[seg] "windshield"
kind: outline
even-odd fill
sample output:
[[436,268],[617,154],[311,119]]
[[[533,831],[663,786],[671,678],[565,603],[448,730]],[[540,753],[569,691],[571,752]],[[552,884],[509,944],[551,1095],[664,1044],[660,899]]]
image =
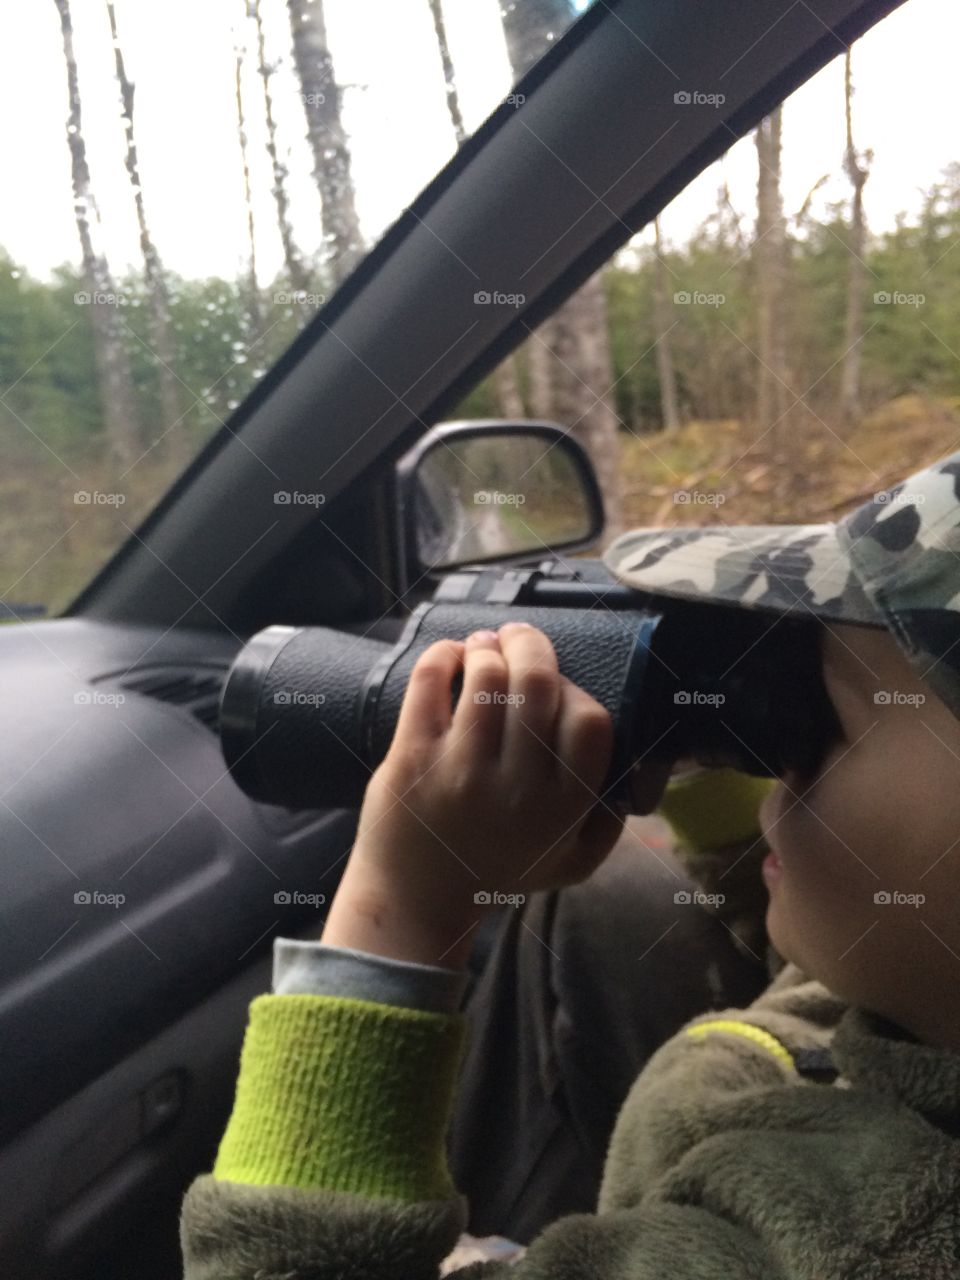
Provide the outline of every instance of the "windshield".
[[385,230],[493,109],[516,98],[511,87],[586,5],[563,0],[252,0],[168,0],[162,7],[121,0],[49,0],[43,4],[7,6],[0,15],[0,101],[6,123],[0,157],[9,186],[0,221],[0,622],[59,611],[79,591]]

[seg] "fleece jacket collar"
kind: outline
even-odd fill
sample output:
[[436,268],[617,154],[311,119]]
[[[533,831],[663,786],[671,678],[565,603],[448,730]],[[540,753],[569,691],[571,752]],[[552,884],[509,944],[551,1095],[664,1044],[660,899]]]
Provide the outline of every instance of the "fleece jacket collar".
[[955,1133],[960,1122],[960,1055],[954,1051],[922,1044],[909,1034],[878,1015],[851,1007],[840,1021],[832,1042],[832,1055],[842,1077],[852,1085],[896,1100],[921,1113],[939,1128]]

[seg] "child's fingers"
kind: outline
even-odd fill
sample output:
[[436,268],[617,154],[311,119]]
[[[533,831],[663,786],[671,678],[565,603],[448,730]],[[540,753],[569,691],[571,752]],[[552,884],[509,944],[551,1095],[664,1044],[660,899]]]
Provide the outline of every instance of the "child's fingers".
[[613,721],[608,711],[589,694],[562,674],[560,680],[561,695],[556,734],[557,772],[562,784],[567,788],[577,777],[590,792],[599,795],[608,771],[613,749],[614,733]]
[[509,698],[503,731],[501,755],[507,766],[519,769],[536,763],[552,771],[555,764],[555,725],[560,703],[560,676],[556,653],[550,640],[543,632],[532,626],[506,623],[499,630],[501,648],[509,670]]
[[509,685],[509,673],[496,632],[482,631],[468,636],[465,647],[463,686],[453,718],[453,737],[455,742],[466,741],[471,752],[494,756],[499,753]]
[[453,678],[462,669],[464,646],[463,642],[442,638],[423,651],[412,668],[397,721],[394,742],[405,746],[442,737],[450,727],[452,716],[451,707]]

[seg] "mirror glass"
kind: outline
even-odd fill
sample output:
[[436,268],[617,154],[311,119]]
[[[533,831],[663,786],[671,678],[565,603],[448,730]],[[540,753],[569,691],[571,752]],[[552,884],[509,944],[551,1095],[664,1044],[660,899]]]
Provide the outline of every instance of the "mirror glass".
[[561,443],[534,433],[453,436],[423,454],[415,478],[418,555],[423,566],[444,568],[528,552],[545,552],[586,539],[591,533],[591,505],[577,464]]

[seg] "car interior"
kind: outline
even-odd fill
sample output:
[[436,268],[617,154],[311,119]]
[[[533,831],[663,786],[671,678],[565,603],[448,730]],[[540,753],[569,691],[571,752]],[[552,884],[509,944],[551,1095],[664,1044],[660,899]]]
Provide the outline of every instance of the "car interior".
[[[419,560],[410,516],[409,473],[429,433],[455,416],[464,396],[696,177],[791,93],[902,0],[811,0],[780,8],[774,26],[767,0],[595,1],[522,77],[514,101],[501,103],[366,255],[62,615],[0,628],[0,774],[5,892],[0,900],[0,1272],[10,1280],[173,1280],[180,1273],[177,1210],[190,1180],[210,1167],[230,1109],[248,1003],[269,988],[273,938],[317,936],[316,906],[277,898],[296,884],[332,898],[352,843],[356,807],[305,808],[259,802],[242,790],[226,767],[217,728],[226,671],[249,638],[267,626],[324,626],[354,636],[394,642],[416,606],[431,599],[445,573]],[[714,110],[676,113],[673,94],[687,85],[723,85],[725,101]],[[93,888],[123,895],[124,912],[76,909]],[[523,306],[476,306],[475,293],[489,288],[524,294]],[[536,566],[553,547],[493,555],[499,565]],[[323,505],[275,502],[277,492],[322,490]],[[563,545],[574,552],[603,545],[591,528]],[[470,963],[482,967],[486,934]]]

